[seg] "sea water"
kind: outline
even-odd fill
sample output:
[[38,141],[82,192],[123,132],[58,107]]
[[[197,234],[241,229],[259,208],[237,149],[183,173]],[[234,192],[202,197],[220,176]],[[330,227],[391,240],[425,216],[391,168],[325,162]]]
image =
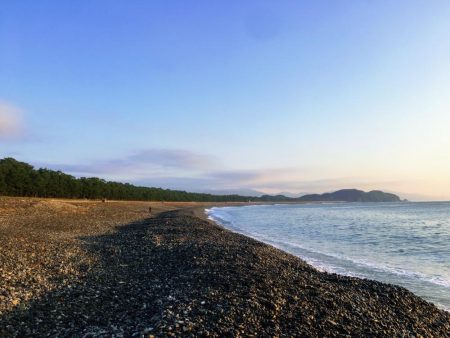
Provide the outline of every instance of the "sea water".
[[281,205],[256,205],[240,207],[221,207],[207,210],[209,217],[230,230],[244,234],[298,256],[317,268],[323,271],[364,278],[400,285],[442,308],[450,312],[450,202],[435,202],[417,203],[404,202],[400,203],[344,203]]

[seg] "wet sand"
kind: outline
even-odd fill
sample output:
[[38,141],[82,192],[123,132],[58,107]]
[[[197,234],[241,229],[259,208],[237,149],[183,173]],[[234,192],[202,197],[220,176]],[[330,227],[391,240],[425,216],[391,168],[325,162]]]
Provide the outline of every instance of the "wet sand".
[[[378,336],[382,337],[405,336],[450,337],[450,314],[439,309],[403,288],[377,282],[319,272],[298,258],[255,240],[229,231],[205,219],[203,209],[211,205],[187,203],[97,202],[8,198],[0,198],[0,336],[108,337],[175,336],[199,337],[276,336]],[[151,204],[152,216],[147,212]]]

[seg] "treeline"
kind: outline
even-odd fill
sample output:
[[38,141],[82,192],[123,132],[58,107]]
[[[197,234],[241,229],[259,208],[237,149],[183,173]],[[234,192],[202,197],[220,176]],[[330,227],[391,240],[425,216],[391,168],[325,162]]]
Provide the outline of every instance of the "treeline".
[[235,195],[218,195],[195,193],[157,188],[144,187],[136,186],[126,183],[113,182],[94,177],[88,178],[76,178],[63,172],[46,169],[36,169],[32,166],[26,163],[18,161],[12,158],[5,158],[0,161],[0,195],[8,196],[73,198],[128,200],[163,201],[238,202],[253,200],[257,200],[258,198]]

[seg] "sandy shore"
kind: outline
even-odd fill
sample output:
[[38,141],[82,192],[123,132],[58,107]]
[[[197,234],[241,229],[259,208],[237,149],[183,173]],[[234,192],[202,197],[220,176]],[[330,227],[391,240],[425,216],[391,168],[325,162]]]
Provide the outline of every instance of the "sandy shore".
[[298,258],[244,236],[230,232],[206,220],[203,216],[203,208],[211,205],[187,203],[151,203],[153,215],[148,214],[148,202],[98,202],[0,198],[0,336],[108,337],[175,336],[231,336],[382,336],[386,337],[403,336],[448,337],[450,330],[450,315],[400,287],[364,280],[319,272]]

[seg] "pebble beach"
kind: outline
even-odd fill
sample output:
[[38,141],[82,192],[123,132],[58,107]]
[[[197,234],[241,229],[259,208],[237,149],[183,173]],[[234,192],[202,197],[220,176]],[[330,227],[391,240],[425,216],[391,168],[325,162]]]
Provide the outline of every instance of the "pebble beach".
[[320,272],[300,259],[256,240],[229,231],[205,219],[203,211],[206,205],[187,203],[153,203],[151,216],[148,211],[149,202],[99,202],[9,198],[0,198],[0,336],[5,337],[289,337],[450,337],[450,313],[441,310],[402,287],[373,281]]

